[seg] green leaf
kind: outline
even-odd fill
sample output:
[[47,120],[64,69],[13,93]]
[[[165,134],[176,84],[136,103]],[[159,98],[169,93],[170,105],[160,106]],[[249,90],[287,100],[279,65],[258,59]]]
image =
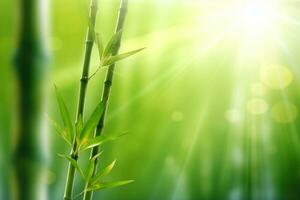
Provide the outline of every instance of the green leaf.
[[100,34],[98,33],[96,33],[96,39],[95,40],[98,48],[98,52],[100,60],[102,60],[103,54],[104,49],[102,39],[101,41]]
[[115,165],[116,161],[115,159],[113,162],[106,167],[101,171],[96,174],[91,180],[91,182],[92,184],[97,182],[98,181],[102,178],[106,176],[111,172]]
[[66,129],[64,129],[57,123],[53,120],[48,117],[47,118],[57,133],[62,139],[64,139],[67,144],[71,145],[73,143],[70,141],[69,140],[67,136],[67,134],[65,130]]
[[88,172],[86,178],[87,180],[91,180],[90,179],[93,175],[95,167],[95,162],[92,160],[90,160],[88,168]]
[[122,30],[119,31],[112,36],[112,37],[105,48],[103,55],[105,57],[107,57],[111,55],[116,50],[117,46],[120,42],[122,34]]
[[78,120],[78,122],[77,120],[75,127],[76,125],[76,139],[79,144],[80,136],[80,135],[83,129],[83,120],[82,115],[79,115]]
[[84,145],[87,141],[91,134],[95,129],[99,121],[103,114],[105,109],[104,105],[105,104],[101,101],[97,106],[92,114],[88,120],[83,128],[83,129],[80,135],[80,145]]
[[88,140],[83,144],[82,145],[80,149],[81,150],[83,151],[94,147],[109,141],[112,141],[117,139],[126,134],[116,135],[103,134],[103,135],[98,136],[89,140]]
[[74,159],[69,155],[61,154],[59,154],[57,155],[63,158],[66,158],[78,171],[83,178],[85,179],[85,176],[82,170],[75,159]]
[[100,152],[91,158],[90,157],[88,170],[87,177],[86,179],[89,180],[91,179],[94,173],[95,167],[95,159],[96,159],[101,155],[103,151]]
[[95,161],[103,152],[102,150],[101,152],[100,152],[92,157],[91,160]]
[[146,48],[142,48],[132,51],[124,53],[114,56],[112,56],[107,59],[103,61],[103,66],[111,65],[119,61],[129,57],[145,49]]
[[56,94],[57,100],[59,107],[60,112],[63,122],[64,125],[67,131],[67,136],[69,141],[72,141],[74,136],[73,124],[68,110],[66,105],[57,88],[55,87]]
[[94,42],[96,37],[95,28],[91,20],[92,19],[88,19],[88,23],[89,31],[92,37],[92,39]]
[[104,189],[113,188],[123,186],[128,184],[134,182],[134,180],[127,180],[123,181],[117,181],[109,182],[99,183],[92,185],[85,190],[87,191],[94,191]]

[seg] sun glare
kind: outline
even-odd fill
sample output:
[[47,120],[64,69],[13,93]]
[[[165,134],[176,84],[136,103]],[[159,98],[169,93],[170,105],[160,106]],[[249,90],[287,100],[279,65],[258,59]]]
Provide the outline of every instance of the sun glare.
[[244,31],[250,34],[260,35],[261,34],[267,34],[271,31],[273,31],[276,26],[277,19],[280,11],[279,10],[277,4],[272,1],[261,1],[259,2],[255,1],[247,4],[243,4],[238,6],[236,12],[235,11],[236,15],[235,17],[237,20],[237,24],[238,28],[240,28]]

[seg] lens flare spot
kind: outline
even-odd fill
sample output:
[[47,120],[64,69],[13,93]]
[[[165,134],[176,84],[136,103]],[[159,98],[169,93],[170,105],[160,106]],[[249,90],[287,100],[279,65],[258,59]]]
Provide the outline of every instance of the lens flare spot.
[[249,113],[256,115],[260,115],[266,113],[268,110],[268,105],[266,101],[262,99],[258,98],[254,98],[254,99],[249,100],[247,104],[247,109]]
[[279,65],[263,65],[260,72],[260,78],[263,83],[270,88],[275,89],[283,89],[289,86],[291,83],[293,79],[293,75],[291,71],[286,67]]
[[296,106],[294,104],[287,102],[277,102],[272,108],[272,116],[277,122],[282,123],[288,123],[292,122],[296,120],[298,114],[298,110]]

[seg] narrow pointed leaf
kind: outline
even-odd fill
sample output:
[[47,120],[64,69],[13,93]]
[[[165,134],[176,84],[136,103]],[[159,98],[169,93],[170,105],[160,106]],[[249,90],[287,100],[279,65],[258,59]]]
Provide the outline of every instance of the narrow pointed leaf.
[[78,118],[78,121],[76,123],[76,138],[77,142],[79,142],[81,131],[82,133],[83,127],[83,119],[81,114]]
[[77,169],[81,176],[85,179],[85,176],[82,170],[78,164],[76,160],[75,160],[69,155],[61,154],[59,154],[57,155],[63,158],[65,158]]
[[58,123],[48,117],[48,119],[51,124],[55,130],[58,135],[63,139],[64,139],[67,144],[71,145],[72,142],[68,140],[70,139],[67,136],[66,130],[61,127]]
[[114,135],[104,134],[105,135],[101,135],[86,141],[81,147],[80,150],[84,151],[85,150],[92,148],[96,146],[98,146],[106,142],[115,140],[119,138],[125,134],[118,135]]
[[95,41],[96,37],[95,27],[94,26],[91,20],[92,19],[88,19],[88,24],[90,33],[92,36],[93,41]]
[[103,189],[113,188],[123,186],[128,184],[134,182],[134,180],[127,180],[125,181],[119,181],[109,182],[99,183],[95,184],[90,187],[85,190],[87,191],[95,191]]
[[103,152],[102,150],[101,152],[100,152],[91,158],[91,160],[95,161]]
[[117,47],[117,46],[120,42],[122,34],[122,30],[119,31],[113,35],[109,42],[108,43],[104,51],[103,56],[106,57],[110,56],[115,50]]
[[68,110],[66,105],[57,88],[55,86],[56,95],[59,107],[60,112],[63,122],[64,126],[66,127],[67,133],[67,137],[69,141],[72,141],[74,136],[73,124]]
[[92,114],[88,120],[83,128],[82,132],[81,133],[81,142],[84,143],[85,143],[90,136],[93,132],[97,125],[100,119],[104,112],[104,105],[102,101],[97,105],[97,106]]
[[129,57],[145,49],[146,48],[142,48],[132,51],[124,53],[114,56],[109,57],[108,59],[104,61],[103,66],[111,65],[119,61]]
[[102,178],[106,176],[111,172],[115,165],[116,161],[115,159],[113,162],[106,167],[101,171],[96,174],[91,180],[91,182],[92,184],[97,182]]
[[93,175],[95,167],[95,162],[94,162],[91,160],[90,160],[88,168],[88,170],[86,178],[87,180],[91,180],[90,179]]
[[103,46],[103,42],[102,41],[99,33],[96,33],[96,38],[95,38],[98,49],[98,52],[100,60],[102,60],[104,48]]

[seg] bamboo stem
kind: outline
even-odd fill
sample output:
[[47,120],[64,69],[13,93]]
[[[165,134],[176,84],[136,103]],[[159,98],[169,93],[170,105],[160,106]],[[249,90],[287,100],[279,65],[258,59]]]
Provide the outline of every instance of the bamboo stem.
[[[89,77],[88,79],[89,74],[90,62],[92,50],[94,42],[94,38],[93,31],[90,29],[93,27],[89,27],[88,30],[86,39],[85,50],[84,60],[82,73],[80,81],[80,86],[78,104],[76,118],[76,123],[74,124],[77,124],[80,117],[84,117],[83,116],[85,101],[86,93]],[[69,163],[67,176],[64,196],[64,200],[72,200],[73,188],[75,173],[75,167],[70,163]],[[98,5],[97,0],[91,0],[89,18],[90,22],[93,26],[94,27],[95,26],[97,11],[98,13]],[[77,144],[75,139],[74,137],[73,148],[72,146],[71,156],[74,160],[78,160]]]
[[13,154],[14,168],[14,186],[12,194],[13,199],[22,200],[46,200],[46,185],[43,179],[43,169],[46,163],[45,146],[42,139],[43,135],[42,126],[42,120],[44,82],[46,74],[47,54],[44,45],[44,38],[42,26],[43,21],[38,19],[41,19],[40,0],[20,0],[20,27],[18,47],[14,61],[17,77],[18,99],[18,110],[17,117],[18,129],[16,133],[16,147]]
[[[99,121],[98,126],[97,125],[95,136],[97,136],[101,135],[104,127],[106,112],[108,106],[108,102],[111,90],[112,83],[113,81],[113,77],[115,66],[115,64],[109,66],[106,75],[103,88],[101,100],[104,104],[105,105],[105,109],[104,113]],[[115,32],[116,33],[123,30],[125,19],[127,14],[128,0],[121,0],[119,11]],[[92,199],[93,191],[85,191],[84,193],[83,200],[90,200]],[[91,161],[91,158],[98,154],[99,150],[99,146],[97,146],[92,149],[90,159]],[[116,47],[112,53],[113,56],[118,54],[120,47],[121,43],[121,39],[120,39]],[[95,175],[97,168],[98,158],[93,161],[95,167],[93,173]],[[90,185],[86,184],[85,189]]]

